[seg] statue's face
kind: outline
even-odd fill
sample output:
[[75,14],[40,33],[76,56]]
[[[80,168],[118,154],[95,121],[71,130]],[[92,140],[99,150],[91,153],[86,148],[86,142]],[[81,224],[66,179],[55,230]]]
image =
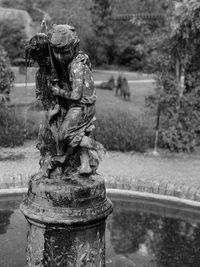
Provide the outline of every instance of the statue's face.
[[56,59],[56,60],[62,64],[67,64],[72,60],[74,52],[74,49],[72,48],[53,48],[53,52],[54,56]]

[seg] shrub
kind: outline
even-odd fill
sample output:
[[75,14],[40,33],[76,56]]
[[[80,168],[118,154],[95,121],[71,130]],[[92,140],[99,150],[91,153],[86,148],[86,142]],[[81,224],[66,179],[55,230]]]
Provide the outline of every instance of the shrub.
[[42,107],[39,104],[35,104],[35,106],[32,105],[29,109],[27,114],[26,129],[26,139],[37,139],[38,137],[39,130],[41,122],[43,125],[45,122],[45,111],[43,110],[36,110]]
[[10,109],[6,108],[3,104],[0,107],[0,146],[5,147],[12,147],[23,144],[25,137],[25,124],[23,119],[16,113],[14,109]]
[[153,142],[153,136],[150,130],[145,126],[143,122],[140,121],[131,114],[127,112],[120,110],[115,111],[111,110],[98,113],[96,125],[95,134],[95,138],[105,146],[107,150],[128,151],[144,152],[148,147],[152,146]]
[[0,46],[0,93],[4,93],[8,95],[9,95],[11,89],[13,85],[14,79],[14,74],[10,68],[10,64],[9,59],[7,56],[7,54],[2,46]]
[[0,43],[6,50],[10,59],[12,64],[15,64],[15,60],[20,58],[20,59],[24,58],[24,45],[27,38],[23,27],[16,21],[11,19],[12,20],[8,19],[7,20],[1,21],[0,28]]
[[[160,147],[166,148],[173,152],[190,152],[194,151],[198,141],[198,133],[200,129],[200,103],[199,99],[200,91],[200,87],[196,87],[195,90],[189,91],[190,92],[183,91],[183,95],[181,97],[177,85],[176,79],[169,75],[169,73],[164,73],[157,81],[157,85],[155,93],[146,98],[147,104],[151,108],[153,108],[155,112],[157,108],[157,114],[160,118],[159,129],[160,133],[159,144]],[[158,115],[158,105],[160,111]]]

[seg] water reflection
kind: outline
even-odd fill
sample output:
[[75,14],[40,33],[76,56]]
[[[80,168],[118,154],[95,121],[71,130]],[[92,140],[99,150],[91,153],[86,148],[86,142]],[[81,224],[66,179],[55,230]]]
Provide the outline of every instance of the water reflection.
[[[114,212],[109,218],[107,223],[106,238],[106,267],[200,267],[200,222],[198,213],[196,217],[191,213],[184,213],[183,219],[176,214],[181,214],[180,209],[170,212],[166,208],[164,213],[163,208],[159,207],[159,215],[155,210],[155,205],[150,207],[150,204],[141,205],[137,203],[118,200],[114,202]],[[11,198],[0,201],[0,267],[21,267],[25,266],[26,241],[27,223],[23,216],[17,209],[21,199]]]
[[[128,261],[132,260],[132,266],[172,267],[182,267],[187,266],[200,267],[200,224],[195,221],[186,222],[180,219],[168,218],[142,211],[130,211],[130,209],[124,210],[124,208],[118,208],[119,203],[115,202],[115,211],[108,226],[110,233],[110,240],[116,254],[122,254]],[[143,263],[139,264],[138,256],[143,259]]]
[[10,218],[12,213],[13,215],[13,211],[9,210],[4,210],[0,211],[0,234],[5,234],[7,231],[7,229],[10,223]]
[[25,266],[26,241],[27,228],[27,224],[21,213],[20,213],[18,209],[19,205],[23,197],[17,197],[19,196],[13,197],[10,196],[5,198],[0,198],[0,256],[0,267],[21,267]]

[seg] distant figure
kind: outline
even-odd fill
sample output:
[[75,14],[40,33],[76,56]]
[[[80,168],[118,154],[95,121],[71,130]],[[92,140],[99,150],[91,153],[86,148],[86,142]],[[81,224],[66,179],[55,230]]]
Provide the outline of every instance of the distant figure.
[[130,100],[130,94],[131,96],[130,89],[127,79],[125,78],[127,77],[123,77],[121,85],[121,94],[125,101],[126,100]]
[[122,79],[122,75],[120,74],[117,79],[116,90],[116,96],[120,95],[121,97],[122,92],[121,91]]
[[115,86],[115,81],[113,76],[111,76],[109,80],[107,81],[109,82],[103,82],[100,84],[96,86],[96,88],[108,90],[114,90]]

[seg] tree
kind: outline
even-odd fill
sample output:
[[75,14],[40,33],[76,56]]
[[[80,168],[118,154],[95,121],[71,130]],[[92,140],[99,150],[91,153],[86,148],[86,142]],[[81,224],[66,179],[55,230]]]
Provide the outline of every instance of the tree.
[[[150,100],[151,103],[157,103],[161,108],[161,116],[162,120],[161,127],[161,135],[163,145],[173,151],[192,151],[197,144],[197,140],[200,129],[200,101],[199,97],[200,93],[199,78],[200,78],[199,71],[200,62],[199,57],[199,50],[200,40],[199,36],[200,28],[199,21],[200,17],[199,13],[200,9],[200,3],[194,0],[194,1],[175,2],[174,11],[170,21],[169,34],[163,37],[161,45],[164,44],[165,49],[165,53],[162,54],[162,62],[159,66],[160,70],[157,74],[157,91],[154,97],[154,102]],[[183,73],[185,77],[185,81],[183,87],[181,84],[181,76]]]
[[5,7],[13,8],[22,9],[26,10],[31,16],[34,22],[40,24],[43,18],[44,14],[48,14],[51,18],[50,25],[56,23],[60,23],[62,24],[67,23],[73,25],[76,29],[80,37],[81,41],[81,45],[85,50],[89,50],[90,46],[89,43],[92,38],[93,40],[92,24],[91,20],[90,9],[92,0],[83,0],[85,1],[77,0],[59,0],[55,1],[51,0],[18,0],[14,1],[10,0],[3,0],[1,4]]
[[14,0],[16,1],[8,0],[2,0],[2,7],[9,8],[13,8],[22,10],[26,10],[31,16],[34,21],[36,21],[40,22],[42,18],[41,15],[41,13],[35,8],[38,7],[44,11],[52,4],[50,3],[54,1],[48,0],[25,0],[27,1],[21,0]]
[[9,94],[11,89],[13,85],[14,79],[14,75],[11,69],[10,68],[10,62],[6,52],[2,46],[0,46],[0,93],[2,93],[9,98]]
[[12,20],[4,20],[6,21],[2,21],[0,25],[0,45],[1,45],[5,48],[11,61],[13,64],[15,59],[23,58],[24,56],[24,41],[25,41],[27,37],[26,36],[23,28],[16,22]]
[[93,55],[95,58],[96,64],[112,64],[114,61],[116,51],[115,38],[115,34],[113,24],[112,15],[113,9],[111,3],[113,2],[110,0],[93,0],[93,4],[91,8],[92,24],[93,25],[94,37],[91,44],[91,48],[95,51],[93,51]]
[[92,34],[91,19],[90,12],[91,0],[83,0],[85,1],[77,0],[59,0],[57,1],[53,1],[50,6],[46,10],[52,18],[53,23],[59,24],[59,23],[63,24],[65,23],[73,25],[76,29],[79,36],[80,36],[81,42],[82,47],[85,48],[86,46],[87,41],[90,37]]

